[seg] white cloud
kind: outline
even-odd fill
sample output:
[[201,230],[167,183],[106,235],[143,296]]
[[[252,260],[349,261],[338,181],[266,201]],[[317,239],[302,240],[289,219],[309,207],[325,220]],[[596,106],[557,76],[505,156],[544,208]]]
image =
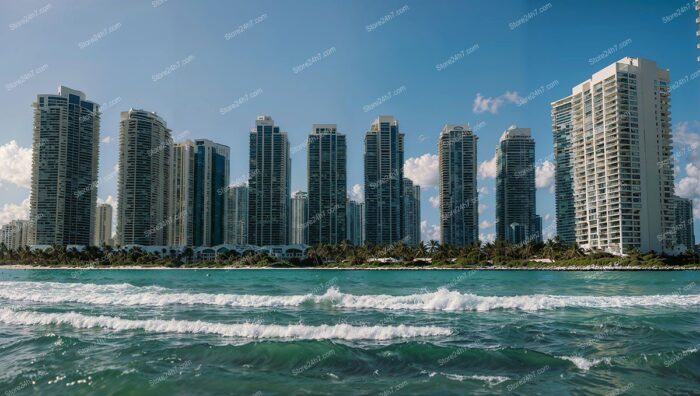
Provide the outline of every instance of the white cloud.
[[21,219],[25,220],[29,218],[30,208],[30,201],[29,197],[24,200],[18,205],[10,203],[11,204],[4,204],[0,212],[0,225],[6,224],[13,220]]
[[429,196],[429,201],[432,207],[437,208],[439,208],[440,203],[439,196],[431,196],[430,198]]
[[517,92],[506,91],[504,94],[494,98],[491,97],[485,98],[478,92],[474,101],[472,109],[474,113],[479,114],[486,112],[496,115],[500,107],[505,103],[521,103],[523,100]]
[[440,229],[439,225],[429,225],[427,221],[423,220],[421,223],[421,228],[422,240],[427,241],[433,240],[440,241]]
[[487,220],[484,220],[480,223],[479,228],[484,229],[492,227],[496,224],[495,223],[486,221]]
[[674,133],[674,142],[676,143],[674,156],[676,162],[681,158],[688,157],[684,168],[685,172],[685,176],[680,179],[680,169],[676,174],[679,179],[675,187],[675,191],[678,196],[693,199],[693,212],[695,218],[700,218],[700,154],[696,149],[700,144],[700,133],[690,130],[700,127],[700,122],[695,121],[691,123],[687,122],[680,122],[676,127]]
[[425,154],[416,158],[410,158],[404,162],[404,176],[424,188],[437,186],[438,182],[438,173],[439,165],[438,156],[434,154]]
[[103,144],[107,144],[111,143],[112,138],[111,136],[107,136],[103,138],[102,137],[101,141]]
[[488,208],[489,207],[485,204],[480,203],[478,207],[478,213],[480,214]]
[[0,146],[0,186],[4,183],[11,183],[24,188],[29,188],[31,183],[32,149],[28,148],[19,147],[14,139],[10,142]]
[[483,243],[487,243],[494,242],[496,237],[495,233],[490,233],[486,234],[481,234],[480,233],[479,238],[482,242]]
[[498,155],[494,154],[493,158],[489,160],[482,162],[479,166],[478,174],[480,178],[485,179],[491,178],[495,178],[497,174],[497,156]]
[[555,172],[555,166],[550,160],[545,160],[541,165],[537,166],[535,171],[536,175],[536,188],[549,188],[552,193],[554,188]]
[[363,186],[359,184],[355,184],[352,188],[349,193],[350,197],[350,199],[359,202],[364,202],[364,197]]
[[488,187],[483,186],[485,187],[481,187],[478,189],[478,193],[482,195],[489,195],[489,191]]

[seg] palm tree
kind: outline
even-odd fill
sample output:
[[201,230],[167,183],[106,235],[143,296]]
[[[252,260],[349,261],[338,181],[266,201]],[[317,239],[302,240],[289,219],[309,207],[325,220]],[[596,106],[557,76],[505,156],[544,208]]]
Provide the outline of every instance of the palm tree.
[[430,240],[428,243],[428,251],[431,256],[435,254],[440,246],[439,242],[435,240]]

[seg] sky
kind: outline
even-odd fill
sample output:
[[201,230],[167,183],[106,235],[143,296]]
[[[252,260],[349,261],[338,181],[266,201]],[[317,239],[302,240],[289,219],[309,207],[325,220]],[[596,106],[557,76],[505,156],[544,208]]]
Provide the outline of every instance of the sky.
[[437,139],[444,124],[470,123],[478,136],[481,239],[488,242],[495,236],[494,152],[500,136],[510,125],[531,128],[536,143],[537,173],[537,212],[542,216],[545,238],[556,234],[550,103],[571,93],[571,88],[606,66],[626,56],[648,58],[670,71],[672,86],[672,113],[676,158],[676,193],[695,200],[695,217],[700,219],[700,155],[694,149],[700,142],[700,71],[696,17],[691,1],[659,0],[522,1],[375,1],[188,1],[184,0],[62,1],[41,0],[0,2],[0,188],[0,224],[28,216],[33,118],[31,105],[37,94],[56,93],[59,84],[85,92],[87,99],[102,105],[98,200],[116,204],[119,113],[134,107],[156,112],[165,119],[175,140],[206,138],[231,147],[231,184],[247,180],[249,131],[258,115],[269,114],[289,137],[292,150],[292,191],[306,190],[306,139],[314,123],[335,123],[348,141],[348,192],[361,198],[363,179],[363,136],[378,115],[394,115],[405,135],[405,175],[422,186],[422,239],[439,239],[437,200]]

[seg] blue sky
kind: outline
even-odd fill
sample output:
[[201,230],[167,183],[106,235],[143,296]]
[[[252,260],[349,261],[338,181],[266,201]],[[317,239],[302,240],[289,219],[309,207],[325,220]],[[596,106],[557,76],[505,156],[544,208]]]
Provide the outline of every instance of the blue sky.
[[[25,215],[29,179],[27,159],[32,136],[32,103],[38,93],[54,93],[60,84],[84,91],[89,99],[103,104],[99,199],[116,202],[116,178],[110,177],[117,162],[119,112],[132,107],[158,112],[167,122],[176,139],[208,138],[231,147],[231,180],[242,181],[247,173],[248,133],[257,115],[268,114],[289,134],[291,146],[303,145],[313,123],[336,123],[349,139],[349,190],[363,181],[362,164],[363,135],[376,115],[395,115],[406,137],[407,174],[423,186],[424,239],[435,236],[438,215],[429,198],[436,197],[436,139],[445,123],[468,123],[479,128],[479,163],[492,159],[499,135],[511,125],[531,128],[536,141],[539,171],[538,210],[549,233],[554,230],[554,196],[550,189],[552,141],[549,103],[570,93],[571,87],[590,77],[592,73],[625,56],[650,58],[671,71],[671,80],[678,83],[672,94],[673,124],[679,146],[699,142],[700,79],[691,74],[699,70],[695,13],[689,1],[470,1],[255,1],[237,2],[168,0],[101,2],[40,0],[3,2],[0,6],[0,119],[0,223]],[[679,156],[676,180],[681,195],[700,199],[700,157],[691,151]],[[494,184],[485,163],[480,182],[484,239],[494,233]],[[293,190],[306,190],[306,151],[297,150],[292,157]],[[531,97],[531,101],[519,106],[516,98]],[[390,99],[377,100],[391,91]]]

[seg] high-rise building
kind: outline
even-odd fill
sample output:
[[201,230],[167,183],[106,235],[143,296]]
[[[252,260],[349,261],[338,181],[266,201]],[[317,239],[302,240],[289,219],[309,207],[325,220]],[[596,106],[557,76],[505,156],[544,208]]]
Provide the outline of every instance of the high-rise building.
[[283,245],[289,242],[291,171],[290,149],[287,134],[279,129],[270,116],[258,116],[256,122],[256,126],[250,133],[249,191],[248,238],[250,244],[261,246],[270,245]]
[[110,204],[100,204],[96,206],[94,232],[92,246],[112,246],[112,227],[113,209]]
[[420,185],[414,185],[409,178],[403,178],[403,211],[404,215],[403,226],[404,227],[403,238],[404,242],[409,245],[416,245],[421,242],[421,234],[420,223],[421,219],[420,214]]
[[529,128],[518,128],[514,127],[505,131],[501,137],[497,151],[496,202],[496,239],[506,241],[515,244],[521,244],[537,238],[535,167],[535,143]]
[[308,207],[309,211],[308,238],[309,245],[326,244],[336,244],[346,239],[346,195],[347,191],[346,152],[346,136],[338,132],[336,124],[314,124],[308,140],[307,170],[308,174]]
[[170,209],[171,159],[172,147],[171,130],[167,128],[166,122],[155,113],[136,109],[131,109],[121,113],[120,130],[117,229],[118,242],[120,246],[132,245],[159,246],[168,244],[168,230],[172,221]]
[[34,118],[30,212],[31,223],[29,241],[30,245],[90,245],[95,211],[98,168],[100,112],[97,103],[87,101],[84,93],[60,85],[57,95],[49,94],[38,95],[34,106]]
[[249,195],[247,184],[240,186],[232,186],[228,188],[228,209],[227,214],[228,230],[226,239],[226,243],[231,244],[248,244],[248,193]]
[[309,234],[310,224],[319,219],[309,217],[309,197],[306,192],[298,191],[293,196],[291,199],[291,236],[290,243],[295,244],[309,244]]
[[572,143],[572,97],[568,97],[552,103],[552,126],[554,146],[555,173],[556,223],[557,235],[563,244],[570,245],[576,242],[575,217],[575,211],[573,191],[573,163],[571,155]]
[[17,249],[25,247],[29,245],[28,240],[31,229],[28,220],[13,220],[0,228],[0,243],[5,245],[6,248],[16,251]]
[[403,239],[403,174],[404,152],[404,134],[400,133],[398,120],[391,116],[380,116],[372,124],[365,136],[364,170],[365,178],[365,237],[367,242],[380,245],[395,243]]
[[195,246],[194,239],[194,218],[195,184],[195,144],[191,141],[187,140],[173,145],[172,156],[171,181],[171,195],[170,202],[172,215],[168,230],[168,245],[175,246]]
[[348,199],[347,204],[347,218],[346,222],[347,228],[347,240],[354,246],[361,246],[364,242],[364,203],[362,203]]
[[694,226],[693,211],[693,204],[692,200],[674,196],[674,222],[673,231],[675,234],[675,243],[678,248],[677,250],[681,252],[695,248]]
[[225,242],[226,224],[226,211],[228,196],[226,192],[230,176],[230,150],[227,146],[203,139],[194,141],[195,150],[194,173],[194,203],[193,207],[194,241],[194,246],[216,246]]
[[[561,148],[569,161],[557,159],[556,167],[566,167],[562,174],[571,173],[573,184],[569,192],[565,186],[557,195],[557,201],[567,200],[568,194],[573,194],[576,241],[582,248],[600,250],[615,254],[623,254],[632,249],[671,253],[675,242],[671,228],[674,222],[673,179],[673,163],[671,142],[669,72],[656,66],[656,62],[635,58],[624,58],[595,73],[589,80],[574,87],[571,96],[553,103],[561,109],[552,111],[564,118],[570,118],[571,127],[555,130],[554,134],[571,135],[560,139],[570,142],[570,148]],[[570,212],[561,213],[562,219],[570,219]],[[570,100],[571,110],[560,107]]]
[[477,178],[477,137],[468,125],[444,125],[438,141],[439,165],[440,233],[442,244],[457,246],[467,246],[477,241],[479,237],[479,226]]

